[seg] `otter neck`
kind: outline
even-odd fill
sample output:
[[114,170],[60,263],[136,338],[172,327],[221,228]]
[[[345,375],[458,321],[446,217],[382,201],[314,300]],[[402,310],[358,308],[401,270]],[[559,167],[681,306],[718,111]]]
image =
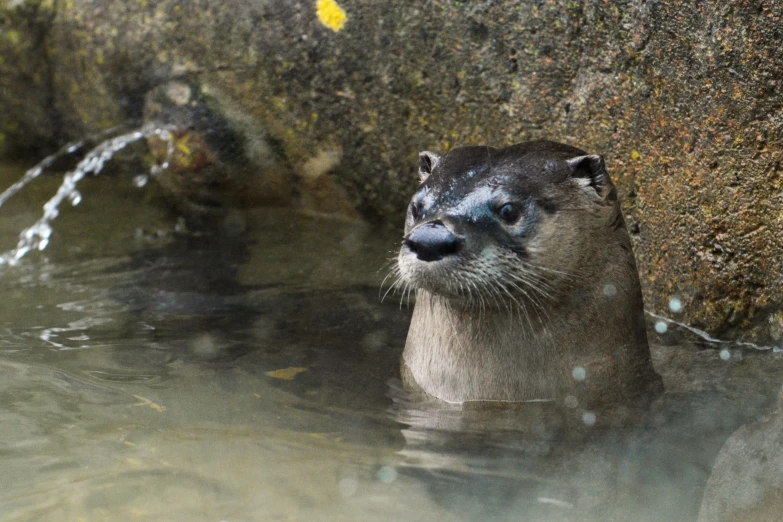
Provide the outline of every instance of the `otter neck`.
[[553,372],[553,350],[557,350],[557,344],[551,336],[550,329],[533,310],[527,310],[527,315],[520,309],[467,308],[464,304],[419,289],[403,359],[416,383],[429,394],[448,402],[485,401],[552,400],[569,372],[564,364],[562,370]]
[[560,297],[557,302],[549,302],[545,314],[528,305],[527,312],[513,308],[487,309],[469,308],[458,302],[419,289],[403,357],[406,373],[425,392],[447,402],[559,400],[569,395],[576,397],[583,406],[608,394],[622,394],[624,388],[640,390],[639,379],[653,374],[648,355],[641,296],[638,286],[622,281],[625,271],[635,270],[634,264],[621,264],[598,276],[599,282],[611,272],[617,289],[616,295],[605,296],[602,283]]

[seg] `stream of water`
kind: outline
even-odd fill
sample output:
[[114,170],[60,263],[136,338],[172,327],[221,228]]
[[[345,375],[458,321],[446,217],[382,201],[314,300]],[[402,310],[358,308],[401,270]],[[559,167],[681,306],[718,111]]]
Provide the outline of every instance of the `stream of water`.
[[[242,234],[227,233],[221,224],[198,234],[181,231],[166,207],[149,201],[149,187],[137,188],[131,178],[107,174],[80,181],[80,205],[61,209],[46,238],[39,234],[22,259],[18,232],[40,223],[42,206],[62,187],[63,175],[41,173],[0,208],[0,250],[10,252],[0,274],[0,521],[285,521],[388,520],[421,521],[502,520],[584,520],[695,521],[706,481],[720,446],[736,428],[767,413],[782,383],[783,354],[738,348],[727,352],[698,345],[653,346],[654,362],[668,390],[641,422],[624,429],[582,432],[578,438],[548,431],[545,410],[466,411],[412,402],[400,387],[398,366],[411,312],[396,299],[378,299],[385,261],[398,242],[398,232],[377,230],[366,225],[320,220],[289,210],[269,209],[244,212]],[[5,188],[18,181],[31,166],[0,165],[0,182]]]

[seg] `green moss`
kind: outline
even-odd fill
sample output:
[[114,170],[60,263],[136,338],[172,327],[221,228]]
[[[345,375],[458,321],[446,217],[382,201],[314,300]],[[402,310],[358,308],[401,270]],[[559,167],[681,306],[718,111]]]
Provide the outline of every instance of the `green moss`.
[[0,34],[9,42],[14,46],[18,45],[21,39],[20,34],[18,31],[12,29],[4,32]]

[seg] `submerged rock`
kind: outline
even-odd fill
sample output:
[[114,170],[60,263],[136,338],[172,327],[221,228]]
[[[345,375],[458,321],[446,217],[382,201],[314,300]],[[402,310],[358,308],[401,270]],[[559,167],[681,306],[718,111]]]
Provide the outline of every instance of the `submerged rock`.
[[[414,183],[417,150],[446,150],[458,145],[485,143],[499,146],[537,138],[562,140],[607,157],[633,232],[648,308],[663,313],[674,294],[682,301],[682,319],[718,335],[734,329],[747,337],[769,338],[768,314],[783,309],[783,242],[781,238],[783,105],[780,83],[783,5],[772,3],[636,2],[463,2],[393,3],[260,1],[116,2],[27,0],[0,3],[0,111],[3,115],[1,151],[38,155],[35,144],[55,144],[115,125],[135,124],[144,117],[153,89],[178,82],[191,87],[194,98],[209,99],[210,111],[243,145],[218,178],[223,187],[271,187],[275,195],[318,212],[399,224]],[[194,176],[172,187],[190,194],[212,194],[214,178]],[[217,199],[230,203],[233,197],[265,202],[269,190],[230,189]],[[273,166],[267,169],[253,159],[254,150],[272,151]]]
[[783,512],[783,434],[783,389],[778,400],[777,408],[773,413],[759,421],[742,427],[729,438],[719,453],[705,491],[698,522],[727,522],[732,521],[755,522],[778,520]]

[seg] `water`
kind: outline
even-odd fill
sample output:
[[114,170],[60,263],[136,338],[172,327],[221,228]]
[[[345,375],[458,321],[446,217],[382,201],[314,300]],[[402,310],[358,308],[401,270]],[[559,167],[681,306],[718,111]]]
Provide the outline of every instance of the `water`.
[[[396,231],[379,231],[363,225],[319,220],[287,210],[260,210],[222,215],[209,229],[190,232],[160,205],[148,201],[153,182],[140,189],[131,177],[104,175],[80,182],[81,204],[61,209],[45,251],[31,251],[15,265],[2,267],[0,278],[0,521],[129,520],[250,521],[327,520],[695,520],[714,457],[732,430],[766,412],[781,385],[782,355],[734,346],[710,348],[694,344],[654,345],[654,361],[669,391],[637,425],[613,429],[590,428],[582,417],[564,427],[543,404],[512,410],[467,410],[415,401],[401,389],[397,371],[410,311],[393,298],[379,303],[380,270],[398,240]],[[43,174],[2,206],[0,250],[13,249],[22,230],[40,219],[40,208],[62,184],[62,176]],[[1,186],[11,186],[28,167],[0,166]]]
[[[87,153],[74,169],[66,173],[58,190],[43,206],[43,216],[21,233],[17,247],[0,256],[0,265],[14,265],[30,251],[36,249],[42,251],[48,246],[52,230],[51,223],[60,213],[59,207],[66,199],[73,207],[82,202],[82,195],[76,188],[78,183],[88,174],[98,175],[102,171],[104,166],[115,154],[129,145],[142,139],[157,138],[168,144],[168,157],[173,153],[173,142],[170,135],[171,129],[151,124],[141,129],[105,140]],[[0,206],[39,176],[58,159],[64,155],[79,152],[84,143],[67,144],[61,151],[49,156],[25,172],[21,179],[0,194]],[[139,186],[146,184],[146,175],[142,174],[134,177],[134,185]],[[151,172],[155,174],[168,167],[168,160],[162,165],[153,166]]]

